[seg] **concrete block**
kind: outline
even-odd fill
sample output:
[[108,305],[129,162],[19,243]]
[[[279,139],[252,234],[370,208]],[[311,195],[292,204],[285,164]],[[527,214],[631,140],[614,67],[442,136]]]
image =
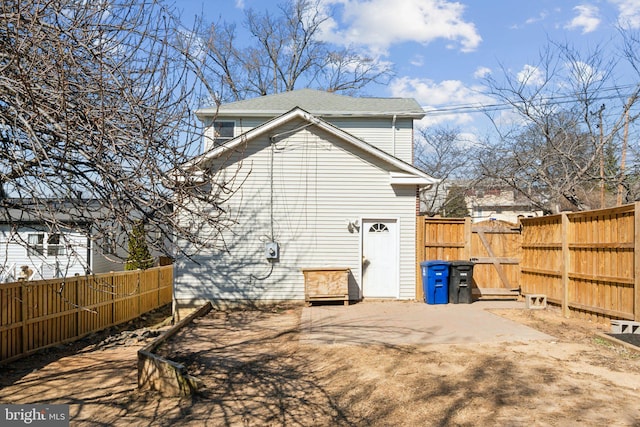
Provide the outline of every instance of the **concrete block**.
[[640,334],[640,322],[633,321],[619,320],[611,320],[611,333],[616,334]]
[[546,295],[542,294],[525,294],[525,305],[527,309],[545,309],[547,305],[547,299]]

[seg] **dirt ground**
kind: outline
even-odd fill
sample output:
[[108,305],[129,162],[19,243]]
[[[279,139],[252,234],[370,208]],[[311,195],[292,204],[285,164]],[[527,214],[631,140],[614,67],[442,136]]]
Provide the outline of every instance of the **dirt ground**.
[[136,390],[136,351],[162,330],[148,323],[158,325],[163,318],[162,312],[148,318],[145,329],[139,323],[105,336],[99,336],[0,367],[0,403],[69,403],[72,425],[99,425],[288,426],[464,426],[468,425],[535,426],[640,426],[640,355],[594,336],[605,327],[578,320],[561,318],[557,310],[500,310],[495,313],[554,336],[557,340],[509,343],[408,346],[304,344],[298,341],[301,306],[275,306],[259,311],[213,312],[184,329],[160,350],[162,354],[188,366],[189,372],[202,380],[207,388],[191,398],[169,398]]

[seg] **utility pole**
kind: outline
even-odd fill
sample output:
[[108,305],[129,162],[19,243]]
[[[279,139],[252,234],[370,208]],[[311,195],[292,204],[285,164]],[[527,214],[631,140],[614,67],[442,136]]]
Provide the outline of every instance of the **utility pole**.
[[604,148],[604,142],[603,119],[603,112],[606,106],[603,104],[598,112],[599,116],[600,139],[599,143],[600,157],[600,207],[601,209],[605,208],[605,174],[604,172],[605,167],[604,155],[605,157]]
[[621,206],[622,202],[623,185],[622,184],[624,177],[626,159],[626,155],[628,143],[629,114],[628,108],[625,114],[625,120],[623,142],[621,153],[620,168],[618,181],[617,198],[617,206]]

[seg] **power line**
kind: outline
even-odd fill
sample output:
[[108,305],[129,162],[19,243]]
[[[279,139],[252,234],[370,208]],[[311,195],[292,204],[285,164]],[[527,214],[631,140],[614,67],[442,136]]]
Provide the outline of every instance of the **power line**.
[[[507,110],[513,108],[517,104],[521,104],[526,101],[520,101],[512,103],[505,102],[501,103],[489,104],[475,103],[477,104],[463,104],[453,105],[437,108],[424,109],[427,116],[480,113]],[[620,91],[632,88],[638,89],[639,85],[630,84],[628,85],[599,89],[597,93],[615,91],[619,93],[606,96],[599,96],[589,99],[593,102],[614,99],[622,97],[628,98],[633,93],[621,94]],[[556,105],[573,103],[583,95],[577,94],[572,95],[561,95],[557,96],[541,97],[536,100],[539,102],[544,102],[548,105]]]

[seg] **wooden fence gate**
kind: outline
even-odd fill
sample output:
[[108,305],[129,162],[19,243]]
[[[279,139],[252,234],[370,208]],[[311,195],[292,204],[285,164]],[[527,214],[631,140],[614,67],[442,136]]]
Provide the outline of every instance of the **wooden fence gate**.
[[[475,265],[473,273],[473,293],[479,297],[487,296],[494,297],[507,296],[511,297],[519,295],[520,258],[521,254],[521,228],[517,225],[501,221],[488,221],[472,224],[470,218],[434,218],[419,216],[417,226],[417,263],[430,260],[457,261],[473,261]],[[417,300],[423,300],[424,296],[421,270],[418,264],[416,288]]]

